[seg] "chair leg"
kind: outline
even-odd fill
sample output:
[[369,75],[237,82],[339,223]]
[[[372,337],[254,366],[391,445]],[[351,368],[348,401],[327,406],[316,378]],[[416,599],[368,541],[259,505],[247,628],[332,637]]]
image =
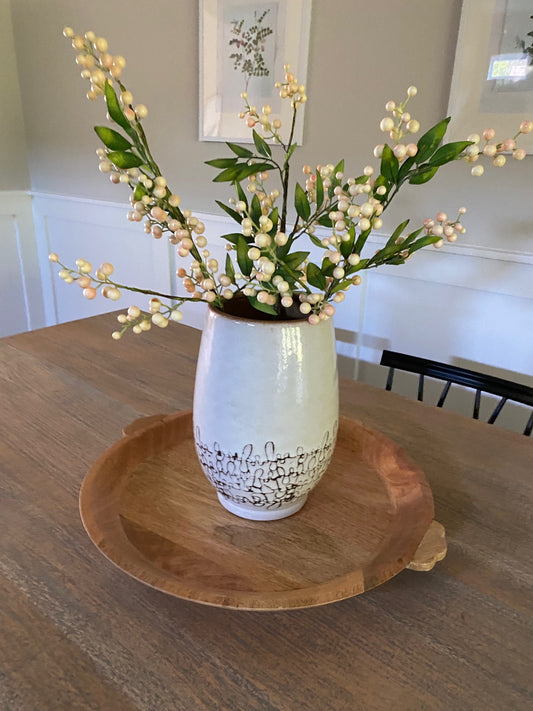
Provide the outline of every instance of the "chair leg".
[[447,381],[445,386],[444,387],[438,402],[436,406],[440,408],[442,408],[452,383],[451,381]]
[[424,381],[424,375],[420,374],[419,378],[418,391],[418,399],[419,401],[423,401]]
[[529,436],[531,435],[533,428],[533,411],[528,421],[523,433],[524,435]]
[[492,414],[488,420],[488,424],[493,424],[500,413],[503,407],[507,401],[507,397],[502,397]]
[[395,368],[391,367],[389,369],[386,386],[386,390],[389,391],[392,389],[393,380],[394,374],[394,369]]
[[475,400],[474,404],[473,417],[475,420],[479,419],[479,414],[481,395],[481,390],[476,390]]

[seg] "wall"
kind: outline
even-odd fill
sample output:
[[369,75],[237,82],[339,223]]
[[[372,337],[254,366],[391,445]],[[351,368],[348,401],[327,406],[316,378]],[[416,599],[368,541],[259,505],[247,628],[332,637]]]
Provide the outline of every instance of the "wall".
[[9,0],[0,0],[0,156],[0,190],[27,190],[30,186],[24,130],[24,122],[16,61],[10,5]]
[[[26,127],[39,249],[43,261],[49,247],[70,256],[116,261],[136,284],[158,283],[173,288],[173,255],[165,244],[150,242],[140,229],[127,224],[119,204],[126,196],[123,186],[114,187],[98,172],[94,150],[99,145],[91,127],[104,121],[102,103],[85,101],[86,85],[79,77],[70,43],[60,35],[66,23],[81,31],[92,29],[108,38],[112,52],[124,54],[129,62],[124,77],[136,100],[147,104],[150,114],[144,123],[155,155],[160,157],[163,172],[187,206],[203,215],[213,244],[226,219],[215,211],[214,198],[225,199],[230,194],[211,182],[213,171],[202,162],[225,154],[223,144],[198,142],[198,1],[157,0],[155,22],[146,22],[145,7],[130,0],[100,0],[74,4],[68,0],[17,0],[11,4]],[[366,275],[362,286],[340,307],[336,320],[343,373],[382,385],[385,375],[376,364],[384,347],[454,362],[532,383],[533,357],[531,271],[533,263],[530,194],[533,159],[529,156],[521,163],[513,162],[502,172],[488,170],[481,180],[471,179],[467,165],[450,166],[426,186],[408,188],[389,209],[382,233],[369,248],[376,248],[400,219],[410,215],[414,223],[441,210],[451,213],[466,203],[468,234],[440,251],[429,248],[407,265]],[[460,0],[391,0],[379,6],[358,0],[313,0],[303,163],[333,162],[345,156],[347,173],[358,174],[362,166],[372,161],[371,150],[383,138],[377,127],[387,99],[400,99],[409,83],[420,88],[411,112],[427,128],[446,114],[461,5]],[[51,276],[50,266],[43,263],[48,323],[117,306],[104,301],[79,306],[81,299],[64,299],[64,285]],[[187,319],[200,326],[201,312],[189,310]]]
[[[191,210],[215,212],[214,199],[230,195],[211,182],[214,173],[203,161],[223,155],[224,145],[198,141],[198,0],[157,0],[157,22],[143,22],[144,5],[127,0],[94,0],[90,3],[73,3],[69,0],[17,0],[11,3],[28,141],[32,186],[36,191],[106,200],[117,200],[106,179],[98,173],[94,150],[98,143],[91,126],[104,122],[101,102],[89,102],[84,98],[87,87],[74,63],[75,53],[60,32],[66,23],[81,31],[89,27],[108,38],[112,51],[126,55],[128,62],[125,78],[136,99],[148,105],[149,115],[144,123],[155,155],[159,156],[163,172]],[[412,103],[412,113],[427,128],[446,114],[461,6],[460,0],[388,0],[380,6],[359,0],[313,0],[308,83],[309,102],[306,109],[304,141],[301,163],[333,163],[345,156],[347,173],[356,174],[372,159],[372,148],[383,139],[378,127],[387,99],[402,97],[408,84],[418,85],[419,95]],[[397,198],[386,215],[385,230],[391,229],[407,215],[415,219],[434,215],[439,209],[452,213],[465,201],[469,208],[467,244],[518,250],[531,249],[529,193],[531,158],[505,171],[490,170],[481,180],[472,179],[465,164],[443,171],[426,187],[409,187]],[[504,209],[487,209],[487,196],[497,194]]]
[[28,191],[30,184],[24,129],[24,121],[15,53],[10,5],[8,0],[0,0],[0,306],[0,337],[43,326],[44,322],[39,264],[36,251],[31,201]]

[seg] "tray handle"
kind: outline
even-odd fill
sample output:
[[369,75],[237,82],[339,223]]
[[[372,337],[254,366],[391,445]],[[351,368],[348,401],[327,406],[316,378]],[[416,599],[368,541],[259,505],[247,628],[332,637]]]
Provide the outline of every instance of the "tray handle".
[[417,549],[412,560],[407,566],[408,569],[423,572],[430,571],[436,563],[444,558],[447,552],[447,545],[444,526],[437,521],[433,520]]

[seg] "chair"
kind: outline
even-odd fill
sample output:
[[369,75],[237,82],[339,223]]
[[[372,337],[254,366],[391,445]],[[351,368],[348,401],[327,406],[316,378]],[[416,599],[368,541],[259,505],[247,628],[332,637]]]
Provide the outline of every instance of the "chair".
[[[380,364],[389,368],[386,389],[391,391],[395,369],[419,374],[418,393],[418,400],[423,401],[425,376],[435,378],[446,382],[436,406],[442,407],[453,383],[475,389],[475,396],[473,414],[473,419],[479,419],[479,410],[482,392],[495,395],[501,398],[488,420],[488,424],[493,424],[496,420],[507,400],[511,400],[533,408],[533,388],[510,381],[463,368],[384,349]],[[533,428],[533,411],[522,434],[527,436],[531,435]]]

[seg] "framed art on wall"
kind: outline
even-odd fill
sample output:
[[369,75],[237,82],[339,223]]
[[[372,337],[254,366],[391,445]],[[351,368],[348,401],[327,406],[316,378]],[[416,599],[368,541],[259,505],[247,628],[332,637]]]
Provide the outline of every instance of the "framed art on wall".
[[[533,3],[529,0],[465,0],[463,4],[450,95],[448,114],[453,116],[448,133],[452,140],[461,140],[471,133],[490,127],[494,128],[498,137],[507,138],[516,132],[521,121],[533,117]],[[533,154],[533,133],[521,137],[520,147]]]
[[[200,48],[199,139],[205,141],[225,141],[252,142],[251,130],[237,114],[245,108],[240,94],[246,90],[250,104],[259,107],[268,104],[284,124],[290,121],[290,102],[281,100],[273,84],[283,79],[285,64],[289,64],[301,84],[306,84],[307,63],[311,10],[311,0],[271,0],[264,2],[253,0],[200,0]],[[298,143],[302,142],[304,112],[300,108],[294,135]]]

